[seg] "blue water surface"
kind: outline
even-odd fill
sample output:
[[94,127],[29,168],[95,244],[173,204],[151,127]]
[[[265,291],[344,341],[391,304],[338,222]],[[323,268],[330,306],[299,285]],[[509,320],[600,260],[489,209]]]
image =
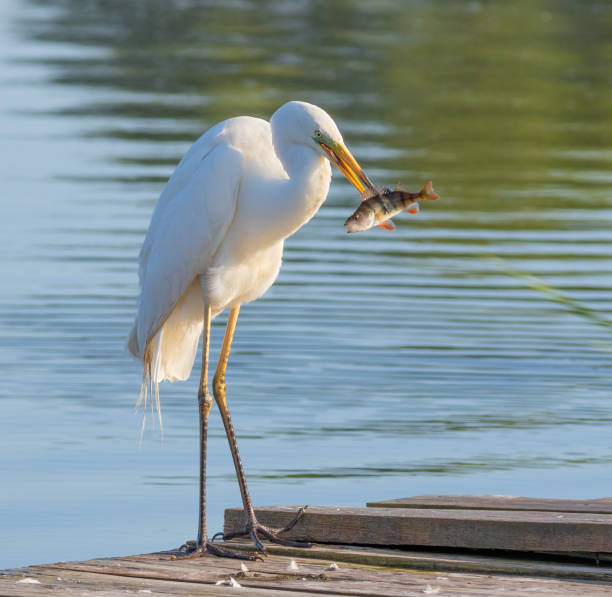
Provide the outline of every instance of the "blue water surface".
[[[278,282],[264,297],[241,311],[228,376],[228,397],[254,503],[351,505],[424,493],[486,493],[568,498],[595,498],[612,495],[611,374],[612,330],[599,320],[612,319],[612,118],[610,60],[612,8],[601,2],[561,3],[553,14],[545,1],[489,2],[242,2],[6,0],[0,4],[0,248],[2,275],[0,290],[0,567],[147,552],[175,547],[195,536],[197,517],[197,373],[187,382],[162,385],[163,436],[150,419],[140,442],[141,412],[134,411],[142,371],[123,348],[137,304],[137,255],[157,196],[181,156],[202,131],[226,117],[243,113],[266,117],[288,99],[303,99],[324,106],[336,119],[351,150],[374,180],[390,185],[400,180],[415,191],[431,178],[442,200],[424,205],[420,216],[398,216],[393,234],[379,229],[347,237],[342,225],[359,198],[339,174],[320,213],[286,243],[285,261]],[[209,452],[209,530],[221,530],[224,508],[241,504],[219,414],[213,411]],[[213,325],[213,357],[222,338],[224,315]],[[539,287],[516,271],[535,275],[548,286]]]

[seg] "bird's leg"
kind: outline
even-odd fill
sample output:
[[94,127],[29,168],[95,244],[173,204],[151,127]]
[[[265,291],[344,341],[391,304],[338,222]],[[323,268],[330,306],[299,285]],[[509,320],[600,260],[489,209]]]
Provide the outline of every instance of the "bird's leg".
[[200,427],[200,468],[199,497],[199,514],[198,537],[195,545],[186,546],[182,557],[189,558],[208,554],[226,557],[251,560],[256,559],[252,556],[236,554],[214,545],[208,540],[206,529],[206,456],[208,421],[209,415],[213,400],[208,390],[208,363],[210,340],[211,307],[205,304],[204,313],[202,359],[201,376],[198,391],[199,417]]
[[225,375],[240,306],[231,309],[228,319],[222,347],[213,380],[213,393],[221,414],[234,463],[245,512],[247,516],[247,523],[242,531],[230,533],[218,533],[214,536],[213,540],[218,536],[228,539],[243,535],[250,535],[258,550],[265,554],[265,550],[259,538],[260,535],[274,542],[284,545],[302,547],[306,547],[310,544],[282,539],[276,535],[292,528],[301,517],[305,508],[301,508],[295,518],[285,527],[278,529],[272,529],[261,524],[257,521],[246,483],[244,472],[239,453],[235,434],[226,399],[226,390]]

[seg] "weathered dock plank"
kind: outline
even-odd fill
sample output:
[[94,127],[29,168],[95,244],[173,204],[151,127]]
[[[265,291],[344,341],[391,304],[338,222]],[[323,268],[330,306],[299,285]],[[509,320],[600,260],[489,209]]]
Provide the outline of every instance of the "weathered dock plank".
[[380,507],[444,509],[507,510],[542,511],[555,512],[612,514],[612,498],[603,498],[588,500],[575,500],[494,495],[444,495],[428,494],[424,495],[366,503],[366,507]]
[[[602,565],[595,565],[594,559],[589,562],[560,560],[543,555],[538,558],[532,554],[517,554],[514,558],[507,555],[488,555],[466,551],[462,552],[428,552],[399,549],[334,545],[320,545],[314,544],[308,548],[289,547],[267,544],[266,549],[271,555],[282,555],[290,557],[343,562],[350,565],[359,565],[396,569],[476,573],[500,575],[517,575],[599,581],[612,583],[612,564],[604,561]],[[230,544],[239,544],[241,550],[254,550],[252,543],[234,540]]]
[[[357,564],[342,561],[352,549],[327,550],[339,567],[330,570],[330,560],[294,557],[295,565],[291,565],[291,556],[278,554],[287,548],[272,546],[269,551],[275,551],[262,562],[248,562],[248,571],[241,570],[240,562],[209,557],[190,560],[171,560],[171,552],[136,556],[34,566],[18,570],[0,572],[0,596],[21,597],[68,595],[84,595],[102,597],[131,594],[155,597],[173,595],[243,595],[247,593],[254,597],[278,597],[336,595],[361,597],[374,595],[378,597],[417,596],[428,594],[498,597],[502,595],[529,597],[540,594],[577,597],[586,595],[598,597],[612,594],[612,583],[484,574],[448,572],[441,561],[439,570],[421,571],[405,568],[386,568],[364,562]],[[240,584],[241,588],[214,584],[229,581],[230,577]],[[361,559],[369,551],[361,549]]]
[[[529,511],[396,508],[373,508],[313,506],[307,509],[303,517],[286,536],[297,540],[335,544],[402,546],[410,547],[423,546],[441,548],[454,548],[542,552],[582,552],[587,553],[612,552],[612,514],[540,512]],[[285,526],[295,516],[296,508],[289,505],[257,509],[258,520],[264,524],[275,527]],[[226,509],[224,529],[227,533],[244,527],[245,519],[243,509]]]
[[[243,595],[245,590],[254,597],[278,597],[330,595],[392,597],[432,594],[483,597],[548,595],[597,597],[612,594],[612,566],[602,558],[603,565],[594,565],[603,552],[612,552],[612,515],[606,511],[540,510],[537,503],[524,502],[513,509],[497,509],[500,496],[421,496],[397,501],[390,507],[350,508],[310,507],[288,537],[328,543],[307,549],[267,545],[269,555],[262,561],[248,562],[246,570],[238,560],[209,557],[182,560],[179,551],[43,565],[0,572],[0,597],[20,597],[78,595],[103,597],[129,594],[159,596]],[[293,517],[296,507],[272,507],[257,510],[260,522],[280,527]],[[594,557],[591,563],[532,553],[540,551],[561,551],[569,546],[568,552],[580,551]],[[242,509],[230,509],[226,511],[226,530],[232,530],[244,524]],[[245,551],[255,549],[250,541],[232,541],[227,547]],[[439,508],[423,508],[424,497],[443,505]],[[415,551],[414,545],[427,545],[430,551]],[[568,508],[567,504],[549,503],[546,507]]]

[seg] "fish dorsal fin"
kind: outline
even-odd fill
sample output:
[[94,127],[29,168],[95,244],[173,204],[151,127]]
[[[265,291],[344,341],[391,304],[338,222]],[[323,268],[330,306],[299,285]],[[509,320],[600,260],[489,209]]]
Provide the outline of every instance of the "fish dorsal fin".
[[371,187],[369,188],[365,188],[361,193],[361,201],[365,201],[379,195],[383,193],[383,190],[377,187]]
[[395,227],[391,220],[387,220],[379,224],[380,227],[386,230],[391,230],[391,231],[395,229]]

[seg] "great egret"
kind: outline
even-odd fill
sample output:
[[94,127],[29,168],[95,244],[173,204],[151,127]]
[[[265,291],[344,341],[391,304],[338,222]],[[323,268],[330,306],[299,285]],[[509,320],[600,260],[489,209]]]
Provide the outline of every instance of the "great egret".
[[198,392],[200,427],[199,536],[191,554],[235,555],[220,549],[206,538],[205,487],[207,426],[212,400],[208,388],[208,363],[211,320],[226,308],[230,310],[221,351],[213,379],[213,396],[220,410],[232,454],[244,507],[248,520],[243,534],[249,534],[260,552],[266,553],[258,535],[280,543],[290,543],[276,536],[285,529],[271,530],[258,522],[250,499],[226,399],[225,373],[240,306],[259,297],[272,285],[280,270],[284,240],[313,217],[327,196],[331,178],[330,160],[360,192],[373,185],[346,147],[335,123],[323,109],[308,103],[292,101],[279,108],[268,121],[245,116],[228,119],[212,127],[191,146],[168,181],[156,205],[139,257],[140,295],[136,319],[128,341],[129,352],[144,362],[142,395],[146,403],[148,387],[159,408],[158,383],[165,380],[184,380],[190,375],[200,336],[203,332],[202,366]]

